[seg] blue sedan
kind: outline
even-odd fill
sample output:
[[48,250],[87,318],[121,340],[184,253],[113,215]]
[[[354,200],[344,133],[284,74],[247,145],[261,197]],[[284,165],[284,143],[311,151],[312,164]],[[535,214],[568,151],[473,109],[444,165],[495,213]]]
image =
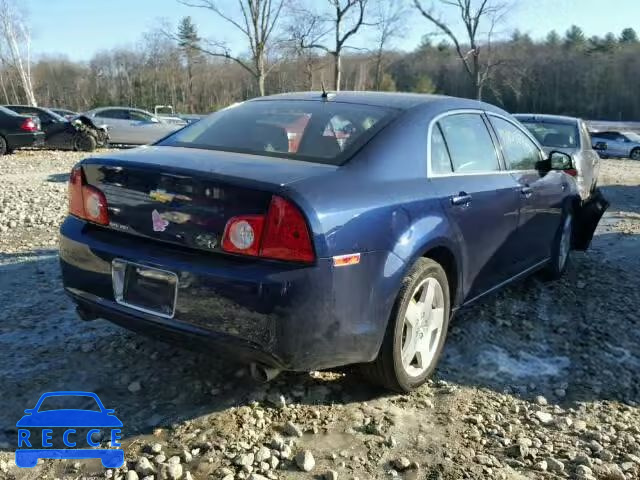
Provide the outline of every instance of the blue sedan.
[[578,220],[581,204],[574,179],[562,170],[571,168],[570,157],[558,151],[545,155],[534,137],[507,113],[489,104],[457,98],[411,94],[348,92],[322,94],[309,92],[262,97],[233,106],[205,118],[148,147],[87,158],[72,169],[69,187],[69,214],[61,227],[60,256],[64,285],[84,320],[102,317],[128,328],[254,364],[257,375],[266,378],[281,370],[307,371],[356,364],[374,381],[397,391],[409,391],[423,384],[438,363],[451,317],[457,310],[518,279],[543,269],[550,277],[559,277],[566,269],[577,232],[583,232]]

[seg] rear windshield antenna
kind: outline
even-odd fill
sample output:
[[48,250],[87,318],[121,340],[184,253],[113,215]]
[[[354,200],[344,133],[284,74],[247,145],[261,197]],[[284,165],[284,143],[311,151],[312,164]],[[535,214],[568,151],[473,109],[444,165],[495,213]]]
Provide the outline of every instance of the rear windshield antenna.
[[321,81],[322,93],[321,97],[324,99],[328,99],[329,98],[329,94],[326,90],[324,81],[325,80]]

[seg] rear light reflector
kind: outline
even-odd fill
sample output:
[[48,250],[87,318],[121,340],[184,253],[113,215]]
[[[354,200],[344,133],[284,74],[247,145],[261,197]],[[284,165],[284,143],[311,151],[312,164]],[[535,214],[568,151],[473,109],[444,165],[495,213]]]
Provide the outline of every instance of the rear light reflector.
[[356,253],[354,254],[350,254],[338,256],[333,256],[333,263],[334,267],[338,267],[356,265],[360,263],[360,253]]
[[85,184],[85,179],[81,167],[78,166],[73,168],[70,176],[68,189],[69,205],[69,213],[79,218],[95,223],[108,226],[109,222],[108,207],[106,198],[103,192],[96,188]]
[[570,168],[572,169],[568,169],[564,170],[567,174],[574,177],[577,176],[578,173],[576,169]]
[[29,119],[25,119],[23,123],[21,124],[20,129],[27,132],[36,132],[40,129],[36,123],[32,118],[27,118]]
[[273,196],[268,211],[267,215],[250,215],[233,217],[227,223],[223,236],[222,249],[226,252],[280,260],[310,263],[315,260],[315,255],[308,226],[300,210],[291,202],[279,196]]

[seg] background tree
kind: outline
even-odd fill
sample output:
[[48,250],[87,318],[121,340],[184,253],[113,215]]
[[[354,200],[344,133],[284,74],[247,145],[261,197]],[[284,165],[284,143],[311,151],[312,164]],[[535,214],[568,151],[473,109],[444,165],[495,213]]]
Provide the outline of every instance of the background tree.
[[639,42],[637,33],[636,32],[633,28],[626,28],[622,30],[619,40],[621,44],[636,44]]
[[26,100],[29,105],[37,106],[37,104],[32,83],[31,70],[31,40],[30,33],[16,5],[10,0],[0,0],[0,35],[4,44],[1,52],[7,53],[6,58],[3,54],[2,63],[7,64],[17,71]]
[[267,58],[279,19],[283,8],[284,0],[237,0],[240,16],[229,13],[220,7],[217,1],[211,0],[179,0],[182,4],[193,7],[207,9],[232,26],[244,36],[248,44],[252,60],[248,62],[240,56],[232,54],[230,49],[224,43],[217,41],[209,42],[209,48],[197,47],[203,52],[213,56],[229,59],[235,62],[248,72],[254,79],[260,96],[265,96],[265,80],[270,70],[267,64]]
[[572,25],[567,31],[565,35],[564,42],[564,46],[571,48],[583,48],[586,44],[586,38],[582,29],[576,25]]
[[179,24],[177,34],[178,44],[185,58],[187,70],[187,95],[189,103],[189,112],[193,114],[195,107],[195,101],[193,93],[193,79],[194,75],[193,70],[200,53],[200,39],[197,32],[197,28],[192,21],[191,17],[188,16],[183,18]]
[[[450,25],[441,19],[441,12],[437,11],[434,1],[426,8],[421,0],[414,0],[414,4],[423,17],[428,20],[453,43],[455,50],[475,88],[476,96],[478,100],[482,99],[483,90],[494,69],[502,62],[494,59],[492,53],[492,36],[495,26],[502,18],[506,12],[506,4],[500,3],[490,0],[479,0],[476,6],[472,0],[440,0],[438,3],[442,10],[451,7],[457,12],[464,28],[466,36],[466,43],[459,39]],[[486,32],[486,39],[482,46],[479,37],[483,32],[479,30],[481,23],[488,24],[489,28]],[[484,51],[488,52],[482,55]]]
[[[402,35],[405,31],[403,23],[406,19],[407,11],[403,2],[399,1],[392,2],[385,0],[377,0],[373,19],[373,23],[376,28],[375,43],[376,41],[375,58],[375,67],[373,88],[376,90],[388,90],[390,85],[388,79],[385,79],[385,85],[383,89],[382,87],[385,54],[390,48],[392,40]],[[395,81],[393,85],[395,88]]]
[[[338,92],[341,88],[343,70],[342,63],[343,50],[348,47],[347,43],[360,29],[365,23],[365,16],[368,0],[326,0],[329,5],[329,12],[319,12],[306,8],[298,8],[299,15],[307,18],[309,27],[304,34],[296,39],[301,49],[314,49],[324,51],[333,58],[334,90]],[[333,35],[333,41],[328,40]]]

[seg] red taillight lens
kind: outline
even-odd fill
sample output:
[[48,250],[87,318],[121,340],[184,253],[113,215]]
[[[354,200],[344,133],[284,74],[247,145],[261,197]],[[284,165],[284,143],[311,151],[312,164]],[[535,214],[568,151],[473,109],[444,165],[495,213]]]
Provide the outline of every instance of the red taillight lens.
[[21,124],[20,129],[27,132],[35,132],[39,130],[39,128],[35,121],[31,118],[27,118],[29,119],[25,119],[23,123]]
[[73,215],[91,222],[103,225],[109,225],[109,220],[107,202],[105,195],[96,188],[85,184],[84,177],[81,167],[74,167],[70,176],[68,193],[69,199],[69,213]]
[[268,213],[260,252],[261,256],[283,260],[306,262],[314,262],[315,256],[309,232],[305,219],[299,209],[292,203],[282,197],[274,196],[271,201]]
[[573,177],[577,176],[578,173],[576,169],[568,169],[564,170],[567,174],[573,176]]
[[89,221],[103,225],[109,225],[109,220],[106,197],[101,191],[91,186],[84,185],[83,188],[84,212],[84,218]]
[[255,256],[259,256],[260,244],[264,221],[264,216],[260,215],[244,216],[231,218],[227,223],[223,237],[222,248],[227,252]]
[[82,192],[82,188],[84,182],[82,170],[80,167],[74,167],[71,173],[69,181],[68,190],[69,207],[68,208],[70,214],[84,219],[84,204]]
[[231,253],[255,256],[280,260],[311,263],[315,260],[315,256],[308,227],[300,210],[291,202],[281,197],[273,196],[266,217],[262,215],[252,215],[233,217],[227,223],[223,236],[222,249]]

